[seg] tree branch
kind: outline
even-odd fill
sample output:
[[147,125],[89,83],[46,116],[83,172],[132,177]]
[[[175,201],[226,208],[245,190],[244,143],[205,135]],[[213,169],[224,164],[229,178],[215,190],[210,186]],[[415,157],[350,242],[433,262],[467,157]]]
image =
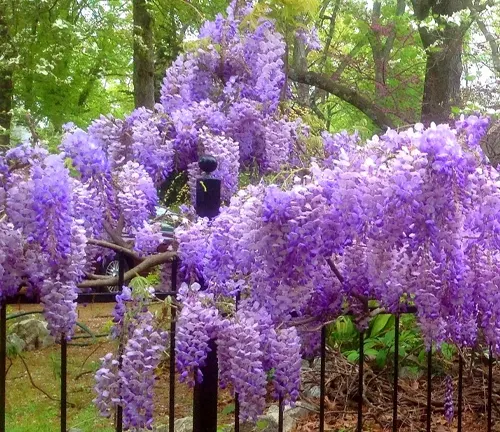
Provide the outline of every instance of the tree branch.
[[117,227],[115,230],[108,221],[104,221],[103,226],[105,230],[107,233],[116,244],[125,248],[127,248],[130,246],[123,239],[121,234],[123,229],[123,215],[120,215],[120,218],[118,222]]
[[107,241],[95,239],[88,239],[86,243],[90,244],[114,250],[114,251],[125,254],[137,260],[141,261],[144,259],[140,255],[131,249],[127,247],[121,246]]
[[343,60],[337,68],[332,75],[332,79],[336,80],[340,79],[341,76],[347,67],[351,62],[360,50],[366,43],[367,36],[359,40],[349,53],[345,55]]
[[343,284],[344,283],[344,279],[343,277],[337,268],[335,264],[332,259],[333,258],[329,258],[328,260],[327,258],[327,263],[332,271],[335,275],[339,281],[339,282]]
[[301,74],[294,70],[290,70],[289,77],[293,81],[314,86],[330,93],[350,104],[362,112],[374,122],[378,126],[383,129],[387,127],[395,128],[393,121],[381,108],[365,97],[361,95],[355,90],[347,87],[334,81],[327,75],[314,72],[308,72]]
[[494,68],[499,75],[500,73],[500,49],[499,44],[494,36],[488,29],[484,22],[478,18],[477,23],[480,29],[490,46],[491,50],[491,54]]
[[[161,264],[168,262],[176,256],[176,252],[164,252],[147,257],[139,264],[124,274],[124,282],[128,281],[140,274],[153,268]],[[86,280],[77,285],[80,288],[94,288],[114,285],[118,285],[118,277],[111,277],[94,280]]]

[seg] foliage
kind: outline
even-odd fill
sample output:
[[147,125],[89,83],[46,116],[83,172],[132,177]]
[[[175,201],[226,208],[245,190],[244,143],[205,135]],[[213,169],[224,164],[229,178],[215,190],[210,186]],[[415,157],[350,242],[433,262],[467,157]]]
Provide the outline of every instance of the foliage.
[[[393,365],[395,345],[395,316],[387,314],[383,314],[375,317],[364,334],[364,349],[365,361],[369,361],[375,366],[380,369]],[[411,373],[417,375],[427,368],[425,355],[427,351],[425,346],[423,337],[418,328],[416,317],[412,314],[404,314],[400,316],[399,339],[399,366],[406,374]],[[329,327],[328,341],[329,345],[340,350],[346,356],[349,361],[357,363],[359,359],[359,332],[352,318],[343,316],[338,318],[333,325]],[[451,360],[456,352],[451,344],[443,343],[440,348],[440,355],[446,360]],[[434,362],[434,369],[439,363]]]
[[131,30],[129,4],[115,0],[82,2],[78,0],[68,0],[57,2],[40,1],[36,2],[22,0],[9,3],[7,14],[11,42],[15,50],[12,56],[14,71],[13,77],[16,106],[14,123],[26,124],[25,113],[30,113],[35,125],[41,129],[52,128],[59,133],[63,124],[69,120],[83,126],[102,112],[111,112],[119,116],[132,108],[129,85],[131,49]]

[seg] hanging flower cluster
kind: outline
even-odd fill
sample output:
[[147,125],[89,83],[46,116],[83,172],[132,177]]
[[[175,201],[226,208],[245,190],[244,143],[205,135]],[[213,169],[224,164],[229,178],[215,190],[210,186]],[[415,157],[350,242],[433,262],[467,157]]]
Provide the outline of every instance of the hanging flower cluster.
[[204,380],[201,369],[205,364],[206,358],[211,349],[210,344],[211,339],[217,346],[218,362],[220,370],[220,383],[222,387],[230,386],[232,392],[238,394],[241,407],[241,418],[254,420],[265,410],[266,402],[268,374],[274,387],[274,396],[291,403],[295,402],[299,397],[301,363],[300,346],[300,339],[294,326],[276,331],[272,319],[265,309],[256,302],[243,302],[237,312],[231,311],[220,312],[214,295],[200,290],[200,285],[196,283],[189,286],[184,283],[180,290],[179,299],[183,305],[179,319],[176,347],[176,360],[181,380],[191,385]]
[[[312,337],[309,330],[341,315],[345,303],[356,316],[359,327],[365,326],[369,316],[368,301],[373,300],[390,312],[404,311],[409,304],[417,307],[420,326],[428,346],[446,341],[470,347],[483,338],[498,351],[500,346],[500,278],[497,274],[499,237],[500,191],[497,171],[485,164],[481,151],[468,139],[485,133],[484,122],[472,119],[465,130],[460,122],[455,129],[447,125],[432,125],[426,130],[421,124],[402,132],[390,131],[356,147],[357,138],[346,134],[324,135],[326,161],[312,164],[309,174],[296,180],[291,187],[261,184],[241,190],[209,225],[202,220],[177,229],[180,259],[196,270],[183,273],[186,278],[203,280],[207,287],[194,310],[188,307],[189,319],[179,325],[180,332],[194,323],[198,333],[203,326],[199,320],[209,311],[215,327],[221,319],[214,308],[218,302],[234,304],[237,294],[244,299],[238,311],[224,321],[230,330],[220,333],[222,380],[239,392],[242,409],[250,418],[261,412],[263,395],[256,387],[265,388],[262,371],[273,369],[274,396],[295,399],[297,384],[294,379],[300,366],[300,337],[303,352],[310,354],[318,347],[318,330]],[[185,340],[178,353],[207,351],[198,347],[200,337]],[[188,375],[193,371],[181,363],[177,366]],[[266,368],[262,353],[275,366]],[[310,325],[302,327],[298,323],[305,320]],[[213,336],[205,334],[205,343]]]
[[86,262],[86,250],[87,237],[84,227],[75,210],[72,180],[61,155],[51,155],[41,147],[24,144],[7,152],[0,164],[8,167],[0,175],[1,194],[0,213],[2,220],[0,224],[0,299],[14,295],[23,287],[27,288],[28,295],[39,296],[44,308],[49,330],[54,337],[71,337],[76,320],[76,311],[77,283],[83,279]]
[[95,377],[96,383],[95,388],[96,396],[94,401],[102,416],[109,417],[117,406],[121,406],[123,410],[123,425],[125,429],[140,430],[152,428],[154,406],[153,401],[156,372],[164,353],[168,341],[166,332],[159,329],[152,313],[148,311],[149,297],[134,293],[128,287],[124,287],[123,292],[117,296],[117,301],[113,314],[114,325],[112,335],[120,340],[122,351],[116,355],[109,353],[101,359],[101,367],[97,372]]

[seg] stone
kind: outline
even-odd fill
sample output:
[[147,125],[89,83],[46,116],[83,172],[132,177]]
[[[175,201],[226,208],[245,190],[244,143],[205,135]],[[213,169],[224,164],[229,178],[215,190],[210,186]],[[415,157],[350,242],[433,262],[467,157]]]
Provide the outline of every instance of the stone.
[[7,353],[18,354],[20,353],[25,350],[26,344],[17,334],[13,333],[7,336]]
[[71,428],[67,431],[70,432],[83,432],[83,430],[78,428]]
[[[295,426],[296,420],[289,414],[290,410],[290,406],[285,406],[283,417],[283,432],[290,432]],[[265,418],[272,419],[278,426],[279,416],[279,409],[278,405],[271,405],[263,417]],[[274,431],[274,429],[269,429],[269,432]]]
[[28,351],[45,348],[54,344],[56,340],[49,334],[47,323],[38,319],[30,318],[18,322],[10,328],[12,334],[16,334],[25,344],[25,350]]
[[[276,419],[272,416],[263,415],[258,418],[257,423],[249,422],[245,422],[240,424],[240,432],[278,432],[278,422],[276,417]],[[234,431],[234,427],[230,430]]]
[[[258,419],[256,423],[245,422],[240,425],[240,432],[278,432],[279,410],[278,405],[271,405],[264,415],[258,417]],[[315,411],[315,407],[302,401],[298,401],[295,407],[285,406],[283,417],[283,432],[291,432],[297,424],[298,420],[308,415],[311,411]],[[235,431],[232,427],[231,431]]]
[[303,393],[304,396],[308,398],[319,398],[320,396],[321,391],[320,386],[316,385],[304,385],[304,388],[302,389]]
[[298,401],[294,407],[285,408],[285,414],[297,420],[301,419],[308,416],[312,412],[317,412],[317,407],[307,402],[303,401]]
[[192,432],[193,430],[193,418],[191,417],[184,417],[186,418],[177,419],[175,422],[175,432]]

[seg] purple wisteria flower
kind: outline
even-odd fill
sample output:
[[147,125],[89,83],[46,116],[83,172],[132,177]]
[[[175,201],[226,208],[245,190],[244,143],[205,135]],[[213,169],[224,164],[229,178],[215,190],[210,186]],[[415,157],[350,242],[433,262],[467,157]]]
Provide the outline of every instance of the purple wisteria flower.
[[452,422],[454,417],[454,413],[453,390],[453,381],[451,376],[447,375],[445,379],[445,393],[444,410],[444,414],[447,421],[450,425]]
[[153,315],[149,312],[144,312],[137,319],[138,323],[126,344],[122,358],[122,364],[119,371],[120,385],[120,393],[123,409],[123,420],[125,429],[133,428],[137,429],[142,428],[151,429],[153,421],[153,400],[156,371],[166,347],[167,339],[167,333],[153,328]]
[[307,50],[311,50],[318,51],[322,49],[322,45],[319,37],[317,27],[307,28],[302,27],[297,30],[295,34],[297,38],[303,42]]

